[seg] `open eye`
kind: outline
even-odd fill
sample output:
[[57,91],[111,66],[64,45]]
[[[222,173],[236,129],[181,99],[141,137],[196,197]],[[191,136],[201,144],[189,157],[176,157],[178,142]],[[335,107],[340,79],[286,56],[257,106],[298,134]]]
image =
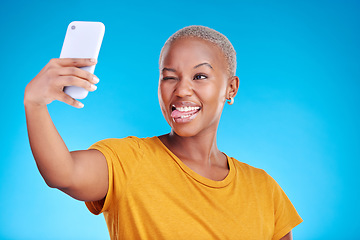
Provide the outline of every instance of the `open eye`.
[[208,77],[204,74],[197,74],[194,76],[194,80],[200,80],[205,79]]

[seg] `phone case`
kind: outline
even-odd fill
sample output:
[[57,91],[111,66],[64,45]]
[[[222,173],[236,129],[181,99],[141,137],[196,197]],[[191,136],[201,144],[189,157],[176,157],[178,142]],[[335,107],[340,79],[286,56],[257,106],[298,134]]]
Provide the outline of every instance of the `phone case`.
[[[61,51],[60,58],[93,58],[97,59],[99,53],[105,30],[105,27],[103,23],[99,22],[73,21],[68,26],[64,42]],[[88,95],[88,91],[82,88],[74,86],[68,86],[64,88],[64,92],[72,97],[76,99],[84,99]],[[87,67],[80,68],[94,74],[95,65]]]

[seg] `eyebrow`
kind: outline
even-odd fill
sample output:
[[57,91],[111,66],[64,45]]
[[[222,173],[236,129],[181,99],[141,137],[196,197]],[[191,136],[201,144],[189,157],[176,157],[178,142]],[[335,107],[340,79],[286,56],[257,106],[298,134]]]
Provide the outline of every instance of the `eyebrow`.
[[[214,68],[208,63],[204,62],[204,63],[199,64],[194,67],[194,69],[195,69],[204,65],[205,65],[211,68],[212,69]],[[166,71],[175,72],[176,72],[176,70],[171,68],[166,68],[166,67],[162,69],[162,72]]]
[[205,65],[211,68],[212,69],[214,68],[208,63],[204,62],[204,63],[199,64],[194,67],[194,69],[199,67]]
[[166,71],[175,72],[176,72],[176,70],[171,68],[166,68],[166,67],[162,69],[162,72]]

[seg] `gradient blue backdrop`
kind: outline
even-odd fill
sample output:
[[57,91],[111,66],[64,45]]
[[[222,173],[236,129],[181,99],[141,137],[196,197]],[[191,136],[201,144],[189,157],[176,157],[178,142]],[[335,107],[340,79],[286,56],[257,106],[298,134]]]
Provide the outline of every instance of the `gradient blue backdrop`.
[[82,202],[74,200],[57,190],[48,188],[38,172],[28,144],[23,106],[23,93],[26,85],[50,59],[59,56],[67,25],[74,20],[102,21],[106,26],[106,32],[95,73],[100,77],[99,89],[84,100],[85,108],[78,110],[56,101],[48,107],[54,121],[70,150],[85,149],[95,142],[104,138],[134,135],[141,137],[159,135],[168,132],[169,128],[160,111],[157,98],[158,64],[159,52],[164,42],[173,32],[187,25],[199,24],[214,28],[228,36],[237,51],[238,61],[237,75],[241,78],[239,93],[233,106],[226,105],[219,129],[218,140],[220,149],[239,160],[264,169],[276,179],[283,188],[305,221],[293,230],[295,239],[358,239],[359,216],[360,116],[359,112],[360,48],[360,1],[228,1],[112,1],[1,1],[0,6],[1,35],[0,40],[0,58],[2,91],[0,95],[1,111],[0,216],[0,239],[109,239],[104,218],[90,214]]

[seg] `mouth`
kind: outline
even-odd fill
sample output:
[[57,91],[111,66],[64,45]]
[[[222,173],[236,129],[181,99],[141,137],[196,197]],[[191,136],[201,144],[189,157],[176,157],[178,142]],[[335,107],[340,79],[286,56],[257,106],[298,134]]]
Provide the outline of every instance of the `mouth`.
[[193,104],[188,104],[172,105],[171,110],[171,117],[172,117],[174,122],[181,123],[185,123],[190,121],[194,119],[197,115],[201,109],[201,107],[199,106],[197,106],[192,103]]

